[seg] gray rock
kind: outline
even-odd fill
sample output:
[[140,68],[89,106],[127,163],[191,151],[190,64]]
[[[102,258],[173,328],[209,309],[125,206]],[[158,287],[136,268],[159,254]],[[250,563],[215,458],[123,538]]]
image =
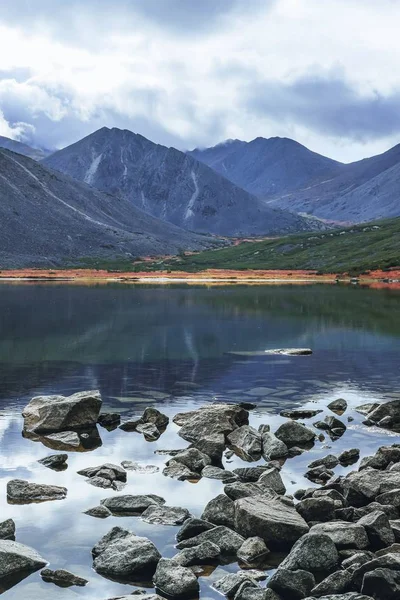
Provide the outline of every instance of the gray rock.
[[313,534],[309,533],[300,538],[294,545],[288,555],[283,561],[280,566],[289,570],[305,570],[315,574],[320,573],[328,573],[335,569],[339,564],[339,555],[336,546],[330,537],[325,534]]
[[172,558],[173,562],[186,567],[205,564],[210,565],[215,564],[218,560],[221,554],[218,546],[212,542],[206,541],[196,546],[182,550]]
[[154,576],[153,581],[157,591],[159,591],[164,595],[172,599],[194,598],[198,596],[199,592],[199,585],[196,577],[191,569],[184,567],[175,564],[173,560],[162,558],[159,562]]
[[278,499],[269,499],[261,495],[257,496],[242,498],[235,501],[235,530],[246,538],[258,536],[262,538],[269,547],[289,547],[310,529],[304,519],[298,514],[294,507],[290,506],[285,502]]
[[68,458],[68,454],[58,454],[54,455],[51,455],[37,461],[48,468],[52,469],[56,471],[60,471],[65,470],[67,466],[66,462]]
[[234,531],[224,526],[217,526],[210,530],[204,531],[196,536],[182,541],[177,544],[177,548],[180,549],[188,548],[196,546],[203,542],[209,541],[220,547],[221,555],[226,556],[235,556],[237,552],[246,539]]
[[274,468],[266,469],[259,479],[258,483],[265,486],[270,488],[278,494],[282,495],[286,493],[286,488],[282,480],[279,470]]
[[386,554],[382,556],[374,558],[370,561],[366,562],[353,571],[353,576],[352,581],[353,589],[360,589],[364,578],[365,574],[373,571],[376,569],[387,569],[393,571],[400,572],[400,556],[397,552],[392,554]]
[[213,464],[220,465],[222,460],[222,456],[226,445],[225,440],[225,436],[222,434],[217,434],[213,436],[206,436],[201,438],[194,442],[193,446],[199,450],[203,453],[209,456]]
[[138,433],[142,433],[146,441],[154,441],[158,440],[162,432],[158,429],[156,425],[152,423],[140,423],[136,426],[136,430]]
[[156,505],[158,506],[151,505],[141,515],[142,520],[150,524],[173,525],[181,525],[190,517],[190,513],[186,508],[164,506]]
[[258,584],[250,575],[243,571],[240,572],[228,574],[218,580],[213,584],[213,588],[219,592],[229,598],[233,598],[239,589],[243,590],[242,585],[247,582],[247,588],[256,589],[258,588]]
[[84,510],[84,514],[98,518],[102,518],[103,519],[108,517],[112,515],[111,511],[105,506],[97,506],[92,508],[85,511]]
[[394,471],[383,471],[370,468],[366,468],[360,471],[354,471],[348,474],[343,480],[344,494],[350,505],[357,507],[364,506],[372,501],[379,495],[396,489],[400,489],[400,472]]
[[278,495],[275,491],[269,488],[261,483],[244,483],[238,482],[236,483],[228,484],[224,487],[224,491],[227,496],[233,500],[237,500],[238,499],[256,495],[262,495],[267,498],[272,499],[276,498]]
[[16,528],[15,523],[12,519],[8,519],[0,523],[0,540],[15,540],[15,534]]
[[73,431],[65,431],[63,432],[45,435],[44,434],[43,439],[49,443],[51,447],[55,447],[62,449],[75,450],[81,446],[81,440],[77,432]]
[[232,472],[238,477],[241,482],[246,483],[254,483],[258,481],[261,476],[265,471],[267,467],[265,466],[258,466],[254,467],[235,468]]
[[261,434],[255,429],[247,425],[243,425],[232,432],[227,438],[227,442],[230,448],[241,458],[249,462],[259,460],[261,457],[262,447]]
[[152,474],[156,473],[160,471],[160,467],[153,465],[147,465],[128,460],[126,460],[121,463],[122,467],[128,471],[133,471],[139,474]]
[[305,474],[306,478],[316,483],[323,483],[327,481],[333,477],[334,473],[332,470],[328,469],[325,465],[322,465],[308,470]]
[[275,459],[284,458],[288,455],[288,448],[286,444],[275,436],[272,432],[264,430],[261,431],[262,439],[262,453],[265,460],[271,460]]
[[121,581],[134,581],[142,578],[146,578],[153,575],[161,556],[153,543],[146,538],[137,536],[131,532],[118,527],[115,527],[98,542],[92,551],[94,557],[93,566],[94,570],[100,574]]
[[280,416],[287,418],[294,419],[307,419],[315,417],[315,416],[323,411],[320,409],[295,409],[291,410],[285,409],[280,412]]
[[219,439],[221,434],[228,435],[237,428],[248,423],[248,412],[237,405],[233,404],[211,404],[203,407],[196,411],[185,413],[181,413],[175,416],[173,420],[177,425],[181,426],[179,433],[180,437],[194,443],[203,438],[218,436]]
[[141,514],[150,506],[159,506],[165,504],[165,500],[161,497],[156,495],[151,494],[149,495],[125,495],[115,496],[101,500],[101,505],[106,507],[114,514],[124,514],[137,515]]
[[216,479],[221,481],[225,483],[230,483],[238,480],[238,476],[231,472],[221,468],[209,465],[209,466],[204,467],[200,476],[212,479]]
[[390,422],[392,427],[397,428],[400,424],[400,400],[394,400],[392,401],[386,402],[379,405],[368,413],[368,418],[375,423],[380,423],[385,417],[390,417]]
[[273,590],[266,588],[255,588],[252,586],[247,586],[245,587],[241,586],[238,590],[234,597],[234,600],[282,600]]
[[201,478],[200,474],[189,469],[188,467],[181,463],[172,459],[168,462],[168,466],[163,469],[163,475],[180,481],[189,480],[197,480]]
[[341,594],[345,593],[350,590],[350,587],[352,579],[352,575],[350,571],[343,570],[339,570],[331,574],[312,589],[311,593],[318,597],[328,594]]
[[125,483],[127,479],[126,471],[121,467],[117,465],[107,463],[99,466],[88,468],[78,471],[78,474],[88,478],[87,482],[97,487],[106,488],[121,489],[121,486],[117,486],[117,482]]
[[338,521],[334,521],[329,523],[321,523],[313,526],[310,531],[311,535],[324,533],[329,536],[335,544],[338,549],[354,548],[359,549],[363,549],[369,547],[369,540],[365,528],[361,525],[355,523],[351,523]]
[[63,487],[43,484],[32,483],[24,480],[15,479],[9,481],[7,484],[7,501],[11,504],[24,504],[65,499],[67,495],[67,489]]
[[275,436],[283,442],[289,447],[293,446],[302,445],[308,444],[313,442],[316,436],[314,432],[308,428],[301,424],[295,421],[291,420],[282,424],[275,433]]
[[343,431],[343,433],[346,429],[346,426],[341,420],[336,417],[332,416],[326,416],[324,420],[325,422],[328,426],[329,430],[336,430]]
[[381,511],[375,511],[359,519],[358,524],[363,526],[366,530],[371,547],[375,549],[385,548],[395,542],[395,537],[390,525],[387,515]]
[[380,403],[366,403],[366,404],[356,407],[355,410],[359,413],[363,415],[367,415],[380,405],[378,404]]
[[181,541],[195,537],[201,533],[215,528],[215,525],[206,521],[193,517],[189,517],[183,524],[180,530],[177,532],[176,537],[177,542],[181,542]]
[[348,404],[346,400],[341,398],[338,399],[333,401],[327,405],[330,410],[335,413],[340,415],[344,413],[347,409]]
[[342,563],[342,569],[346,569],[352,573],[361,566],[366,563],[371,561],[375,556],[371,551],[357,551],[348,557],[344,559]]
[[55,571],[47,568],[41,571],[41,576],[43,581],[54,584],[62,588],[74,586],[84,587],[88,582],[86,579],[82,578],[71,573],[65,570],[59,569]]
[[121,419],[121,415],[118,413],[103,413],[99,415],[97,422],[99,425],[111,431],[112,430],[119,426]]
[[289,600],[301,600],[305,598],[315,586],[315,580],[312,574],[303,570],[290,571],[281,567],[271,576],[267,586],[280,595]]
[[356,592],[349,592],[351,593],[339,594],[332,594],[326,595],[317,599],[315,596],[306,598],[305,600],[374,600],[369,596],[365,596],[364,594],[360,594]]
[[243,562],[248,566],[256,568],[264,564],[266,556],[270,553],[270,551],[262,538],[258,537],[247,538],[240,548],[237,553],[238,559]]
[[316,460],[312,462],[308,465],[308,468],[313,469],[317,467],[324,466],[329,469],[332,469],[336,467],[339,463],[339,459],[335,456],[331,454],[326,455],[326,456]]
[[174,456],[174,458],[166,463],[169,467],[171,462],[172,464],[178,463],[183,465],[188,468],[191,472],[200,473],[204,467],[211,464],[211,460],[209,456],[203,453],[195,448],[189,448]]
[[0,580],[4,580],[8,578],[16,578],[21,579],[38,570],[46,566],[47,562],[33,549],[27,546],[11,540],[0,540]]
[[398,543],[394,543],[389,546],[375,552],[375,556],[377,557],[382,556],[386,554],[390,554],[399,553],[400,551],[400,544]]
[[204,520],[212,523],[216,525],[220,525],[228,527],[232,529],[234,528],[234,514],[235,516],[234,502],[229,497],[224,494],[222,494],[209,501],[205,508],[201,517]]
[[361,593],[371,596],[375,600],[397,600],[400,596],[400,573],[389,569],[379,568],[365,574],[362,582]]
[[96,391],[90,391],[80,392],[68,397],[60,396],[40,396],[33,398],[23,411],[24,423],[24,429],[30,432],[43,433],[48,433],[72,430],[81,429],[96,425],[99,415],[102,402],[100,392]]
[[345,466],[348,465],[352,464],[358,461],[360,456],[360,450],[355,448],[354,449],[350,449],[342,452],[338,457],[340,463]]
[[311,498],[307,498],[301,501],[296,505],[296,509],[301,516],[308,522],[313,521],[320,521],[325,522],[333,520],[336,506],[335,500],[328,497],[315,497]]

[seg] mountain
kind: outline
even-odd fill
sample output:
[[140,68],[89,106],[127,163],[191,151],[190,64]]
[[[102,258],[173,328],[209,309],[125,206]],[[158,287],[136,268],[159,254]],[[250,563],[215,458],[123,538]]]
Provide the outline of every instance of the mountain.
[[51,152],[46,150],[30,147],[30,146],[12,139],[6,137],[0,136],[0,148],[4,148],[31,158],[35,160],[41,160],[50,154]]
[[349,164],[343,165],[337,175],[326,180],[318,180],[306,189],[299,189],[282,197],[276,196],[268,205],[292,210],[296,212],[311,214],[323,218],[346,222],[366,222],[370,220],[389,217],[400,216],[400,144],[382,154]]
[[238,140],[229,140],[211,148],[203,149],[195,149],[188,154],[209,166],[240,187],[261,198],[284,194],[291,190],[299,188],[320,177],[327,178],[341,171],[342,164],[311,151],[292,139],[275,137],[267,139],[259,137],[249,142]]
[[[167,258],[163,260],[162,266],[164,270],[195,272],[207,269],[237,269],[241,270],[250,269],[254,270],[271,269],[275,270],[310,269],[330,273],[360,273],[373,269],[400,268],[400,217],[389,220],[377,221],[348,228],[319,232],[315,234],[295,234],[276,239],[244,243],[212,251],[205,251],[175,259]],[[143,267],[149,270],[160,270],[160,262],[156,265],[147,262]]]
[[44,164],[104,191],[122,196],[151,215],[190,230],[228,236],[267,235],[309,229],[321,226],[317,223],[267,206],[257,198],[234,184],[188,154],[151,142],[144,137],[126,130],[103,128],[74,144],[53,154],[44,160]]
[[32,159],[6,150],[0,150],[0,267],[56,266],[67,263],[78,265],[81,259],[92,258],[112,259],[123,256],[126,260],[141,256],[178,253],[180,249],[198,249],[210,247],[212,240],[205,236],[196,235],[154,218],[133,206],[128,200],[103,193],[60,173],[55,173]]

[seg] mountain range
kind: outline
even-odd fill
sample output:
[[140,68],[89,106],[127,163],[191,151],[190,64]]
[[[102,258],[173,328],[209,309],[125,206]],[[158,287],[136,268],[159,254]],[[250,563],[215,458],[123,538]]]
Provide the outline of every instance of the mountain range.
[[189,154],[151,142],[141,135],[115,128],[111,129],[104,127],[74,144],[51,155],[43,160],[43,164],[103,191],[123,197],[144,211],[160,219],[192,231],[228,236],[273,235],[320,228],[319,222],[268,206],[257,197],[233,183]]
[[104,193],[62,174],[50,170],[33,159],[5,150],[0,150],[0,266],[4,268],[19,268],[33,266],[61,266],[65,264],[79,265],[80,259],[99,258],[105,260],[123,257],[131,261],[140,256],[176,254],[182,249],[200,250],[215,245],[216,240],[189,232],[154,218],[133,206],[129,200]]
[[190,155],[205,163],[241,187],[263,199],[269,206],[333,221],[356,223],[400,215],[400,144],[382,154],[348,164],[337,162],[315,153],[295,141],[285,138],[257,138],[250,142],[231,140],[213,147],[191,151]]
[[38,161],[43,159],[49,155],[52,151],[38,148],[34,148],[28,145],[12,139],[0,135],[0,148],[8,149],[14,152],[31,158]]

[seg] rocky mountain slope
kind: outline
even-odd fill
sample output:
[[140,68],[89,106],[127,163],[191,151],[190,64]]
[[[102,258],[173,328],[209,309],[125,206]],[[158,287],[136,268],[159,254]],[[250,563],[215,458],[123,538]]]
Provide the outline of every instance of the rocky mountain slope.
[[211,238],[191,233],[151,217],[133,206],[129,201],[100,192],[83,183],[74,180],[67,176],[53,172],[34,160],[6,150],[0,150],[0,267],[17,267],[63,265],[65,261],[76,265],[81,258],[93,257],[106,259],[116,257],[134,258],[140,256],[176,253],[181,249],[199,249],[209,247],[212,243]]
[[27,156],[35,160],[41,160],[48,156],[51,152],[42,149],[34,148],[28,145],[6,137],[0,135],[0,148],[4,148],[22,155]]
[[291,190],[299,188],[320,177],[326,178],[340,172],[341,164],[311,151],[302,145],[290,139],[276,137],[267,139],[259,137],[249,142],[244,142],[240,140],[229,140],[212,148],[192,150],[189,154],[212,168],[237,185],[261,198],[269,197],[273,195],[286,193]]
[[177,150],[153,143],[142,136],[126,130],[103,128],[45,159],[44,164],[104,191],[124,197],[149,214],[189,230],[232,236],[286,233],[315,228],[317,224],[293,214],[268,207],[257,198],[235,185],[193,157]]

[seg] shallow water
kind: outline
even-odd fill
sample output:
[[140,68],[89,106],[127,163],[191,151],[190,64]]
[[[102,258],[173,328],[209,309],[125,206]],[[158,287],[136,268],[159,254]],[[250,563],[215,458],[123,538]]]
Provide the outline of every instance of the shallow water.
[[[147,443],[140,434],[99,429],[103,445],[88,453],[69,453],[68,470],[57,473],[35,462],[54,451],[21,436],[23,408],[34,395],[59,393],[68,394],[85,389],[100,389],[105,410],[121,411],[123,418],[139,415],[148,404],[171,416],[183,410],[190,410],[211,401],[252,401],[258,405],[250,414],[251,424],[269,423],[273,431],[282,420],[280,410],[300,406],[322,407],[327,415],[326,405],[332,400],[343,396],[351,406],[342,418],[354,416],[345,435],[337,441],[318,441],[312,450],[286,462],[282,473],[288,492],[311,485],[303,476],[309,462],[329,452],[336,453],[352,447],[361,447],[361,456],[372,453],[380,444],[398,442],[400,437],[361,425],[362,417],[352,409],[359,404],[399,397],[400,294],[396,291],[336,286],[194,287],[108,286],[0,284],[0,519],[13,518],[17,525],[17,541],[33,546],[50,562],[50,568],[65,568],[89,580],[87,587],[63,589],[42,581],[37,572],[4,593],[4,598],[39,600],[78,598],[102,600],[137,589],[105,579],[91,570],[91,547],[117,523],[151,539],[165,557],[174,556],[174,537],[178,528],[146,524],[138,517],[96,519],[81,513],[116,492],[91,487],[75,471],[107,462],[130,460],[162,467],[168,457],[154,454],[155,449],[183,448],[188,444],[178,436],[179,428],[172,423],[157,442]],[[145,475],[128,472],[128,484],[121,493],[157,493],[165,498],[168,505],[185,507],[199,517],[206,503],[224,490],[221,482],[205,478],[196,484],[171,480],[160,473]],[[68,488],[67,500],[22,506],[8,505],[5,493],[7,480],[17,477],[37,482],[63,485]],[[279,347],[312,347],[314,355],[301,357],[229,355],[230,351],[257,351]],[[219,567],[209,576],[200,578],[202,600],[220,597],[211,589],[211,582],[238,565]],[[229,469],[248,464],[235,457],[224,465]],[[353,468],[336,467],[336,474]]]

